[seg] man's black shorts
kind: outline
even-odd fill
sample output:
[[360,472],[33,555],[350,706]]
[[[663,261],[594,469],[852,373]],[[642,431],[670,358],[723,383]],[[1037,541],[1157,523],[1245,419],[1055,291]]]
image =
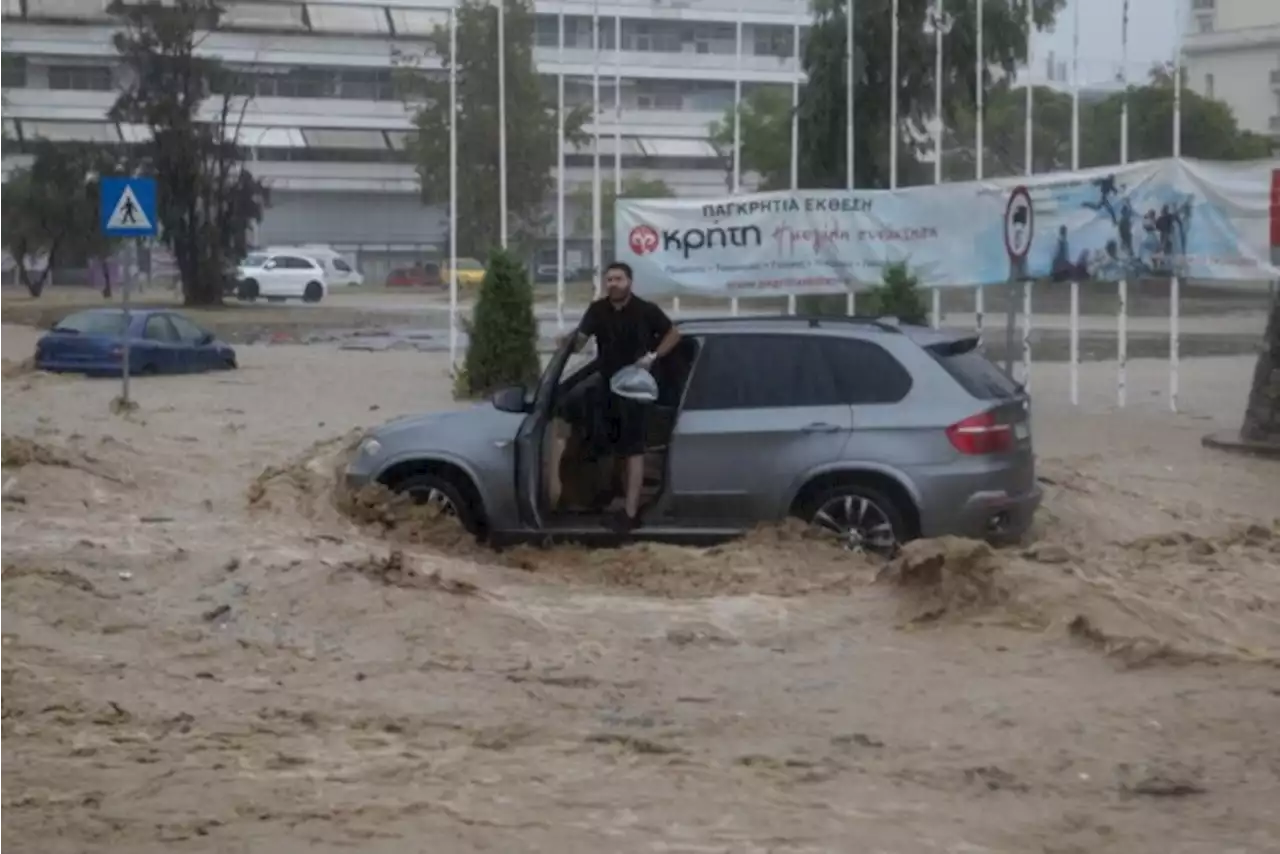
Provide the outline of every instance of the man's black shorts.
[[615,455],[625,457],[644,455],[649,405],[606,391],[604,425],[609,448]]

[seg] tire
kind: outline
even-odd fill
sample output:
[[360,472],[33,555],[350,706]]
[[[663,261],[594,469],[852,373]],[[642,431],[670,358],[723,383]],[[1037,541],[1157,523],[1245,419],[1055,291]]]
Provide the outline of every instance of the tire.
[[389,485],[392,490],[398,493],[408,494],[417,503],[424,503],[442,498],[452,507],[452,513],[467,532],[478,537],[483,534],[482,515],[482,508],[476,507],[463,490],[449,478],[430,473],[416,473],[408,475]]
[[237,297],[240,301],[251,302],[255,301],[258,297],[260,293],[260,289],[259,284],[254,280],[250,279],[240,283],[237,289]]
[[304,290],[303,298],[304,302],[313,303],[317,303],[321,301],[324,295],[324,288],[319,282],[313,281],[307,284]]
[[223,368],[225,370],[235,370],[239,367],[235,357],[229,357],[224,361]]
[[909,536],[903,508],[898,507],[896,502],[882,491],[856,482],[832,486],[823,490],[796,510],[796,515],[805,521],[840,538],[845,548],[855,552],[876,554],[887,557],[892,556]]

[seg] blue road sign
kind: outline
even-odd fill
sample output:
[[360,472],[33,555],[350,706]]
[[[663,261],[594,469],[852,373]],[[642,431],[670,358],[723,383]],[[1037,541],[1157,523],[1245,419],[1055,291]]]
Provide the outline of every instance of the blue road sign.
[[157,199],[156,180],[151,177],[132,177],[104,176],[100,179],[100,227],[104,235],[110,237],[154,237],[157,233]]

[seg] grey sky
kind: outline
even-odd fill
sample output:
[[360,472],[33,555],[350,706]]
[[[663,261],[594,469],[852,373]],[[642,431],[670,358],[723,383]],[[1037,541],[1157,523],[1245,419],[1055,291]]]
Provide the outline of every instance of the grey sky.
[[[1075,16],[1074,6],[1079,5],[1080,54],[1079,67],[1082,84],[1106,82],[1120,72],[1122,49],[1121,22],[1123,0],[1070,0],[1058,17],[1054,33],[1038,33],[1033,45],[1032,75],[1034,79],[1042,80],[1046,77],[1048,55],[1052,52],[1056,62],[1066,63],[1069,83]],[[1185,10],[1185,0],[1130,0],[1129,27],[1129,74],[1131,79],[1141,79],[1153,64],[1170,61],[1175,54],[1180,19]]]

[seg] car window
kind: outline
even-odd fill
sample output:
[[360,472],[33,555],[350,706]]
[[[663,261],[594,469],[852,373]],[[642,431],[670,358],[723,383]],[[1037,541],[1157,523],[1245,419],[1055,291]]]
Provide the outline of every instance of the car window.
[[821,338],[819,346],[832,370],[839,392],[841,402],[855,405],[899,403],[908,394],[912,386],[912,377],[891,353],[875,342],[855,339]]
[[685,410],[706,410],[799,407],[839,405],[841,395],[830,363],[821,350],[821,339],[815,336],[764,334],[708,336],[695,367],[686,398]]
[[284,268],[297,270],[312,269],[314,265],[307,259],[294,256],[282,256],[278,259]]
[[348,265],[346,261],[340,258],[334,258],[332,261],[332,266],[337,270],[341,272],[351,272],[352,268]]
[[483,266],[476,260],[468,258],[459,258],[457,264],[457,269],[462,270],[483,270]]
[[206,333],[192,322],[180,315],[169,315],[168,318],[174,327],[179,337],[183,342],[194,344],[203,339]]
[[939,364],[967,391],[976,398],[983,400],[997,400],[1017,397],[1019,393],[1018,385],[982,354],[973,349],[959,353],[951,353],[930,348],[925,348]]
[[118,336],[124,334],[128,324],[124,312],[108,311],[84,311],[70,314],[54,325],[53,330],[90,335]]
[[250,253],[244,260],[243,265],[247,267],[259,267],[266,261],[269,256],[261,253]]
[[177,342],[179,337],[168,319],[163,315],[151,315],[145,323],[143,337],[148,340],[169,343]]

